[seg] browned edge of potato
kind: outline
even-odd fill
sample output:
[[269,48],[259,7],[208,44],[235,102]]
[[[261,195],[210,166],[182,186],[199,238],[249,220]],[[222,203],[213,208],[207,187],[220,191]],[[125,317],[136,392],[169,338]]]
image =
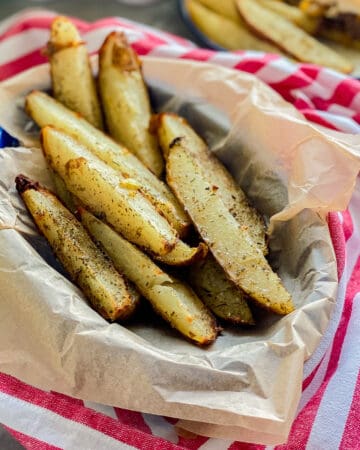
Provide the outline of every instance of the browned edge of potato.
[[236,0],[238,9],[242,18],[250,29],[259,36],[276,45],[285,52],[300,61],[310,63],[326,66],[345,73],[350,73],[353,69],[352,63],[314,38],[285,18],[266,8],[263,8],[258,0]]
[[249,297],[265,308],[279,314],[287,314],[293,311],[294,307],[290,294],[286,290],[277,274],[273,272],[262,252],[253,241],[249,233],[248,228],[240,225],[225,206],[216,186],[203,168],[201,159],[197,158],[188,146],[187,140],[181,138],[171,147],[166,165],[167,181],[188,212],[201,237],[205,241],[214,257],[224,270],[230,280],[247,293]]
[[122,233],[126,238],[150,252],[162,256],[170,252],[176,245],[179,239],[176,231],[155,207],[129,179],[124,177],[118,172],[91,153],[89,150],[71,137],[51,126],[47,126],[41,129],[41,140],[43,152],[49,165],[64,181],[67,189],[94,213],[103,217],[118,231]]
[[139,185],[140,189],[146,197],[166,218],[176,230],[181,238],[186,236],[191,228],[191,222],[185,211],[167,185],[156,177],[136,156],[85,120],[45,93],[36,90],[31,92],[26,96],[25,109],[28,114],[37,124],[41,128],[45,126],[53,126],[76,139],[95,155],[121,174]]
[[137,287],[141,293],[151,304],[155,311],[159,313],[169,324],[194,343],[204,346],[212,343],[220,330],[214,318],[189,286],[166,273],[138,248],[129,242],[111,228],[81,207],[77,210],[82,222],[95,241],[102,247],[112,260],[115,266],[129,278]]
[[211,153],[206,143],[195,131],[185,119],[173,113],[161,113],[153,117],[152,122],[152,130],[157,133],[160,145],[162,149],[166,160],[172,146],[180,139],[186,139],[188,150],[193,152],[197,158],[201,159],[203,170],[205,170],[208,177],[213,179],[218,189],[218,193],[230,212],[241,226],[247,227],[252,238],[265,255],[268,253],[265,224],[263,219],[256,209],[251,206],[245,194],[225,167],[217,157]]
[[246,294],[227,278],[223,270],[210,253],[205,260],[195,264],[189,271],[189,282],[205,305],[212,311],[214,315],[228,322],[238,325],[253,325],[254,321],[251,310],[248,305]]
[[110,135],[117,141],[124,145],[131,151],[150,169],[158,176],[162,174],[164,167],[163,159],[156,139],[149,131],[149,125],[151,114],[151,109],[148,91],[142,74],[140,61],[137,55],[131,47],[123,33],[112,32],[106,38],[99,51],[99,72],[98,79],[101,98],[107,125]]
[[110,261],[96,246],[92,241],[82,225],[75,217],[58,199],[52,192],[23,175],[17,175],[16,180],[16,187],[33,219],[38,228],[48,241],[55,254],[71,277],[72,281],[80,287],[92,305],[103,317],[112,321],[117,320],[124,320],[132,315],[139,301],[140,296],[124,277],[118,272]]
[[[196,0],[185,0],[185,6],[191,19],[199,30],[206,36],[218,45],[230,50],[249,49],[273,53],[281,53],[280,49],[263,39],[251,33],[240,18],[236,22],[227,16],[223,16]],[[220,6],[222,2],[218,2]]]
[[85,44],[81,39],[77,29],[70,19],[62,16],[58,16],[53,21],[51,25],[51,34],[47,46],[47,53],[50,63],[50,71],[52,84],[52,88],[55,98],[72,110],[80,114],[97,128],[102,129],[103,127],[102,113],[94,77],[92,71],[88,52]]

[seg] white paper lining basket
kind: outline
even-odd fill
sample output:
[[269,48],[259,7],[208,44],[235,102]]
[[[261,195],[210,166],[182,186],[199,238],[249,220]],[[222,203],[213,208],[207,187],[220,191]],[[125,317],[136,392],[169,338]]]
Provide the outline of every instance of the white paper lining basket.
[[[227,327],[216,343],[207,349],[196,348],[163,324],[132,323],[128,328],[108,323],[89,307],[78,289],[44,260],[54,263],[43,238],[39,238],[14,187],[14,177],[21,172],[51,187],[41,150],[21,148],[0,150],[0,318],[0,370],[41,388],[55,390],[75,397],[129,409],[181,418],[180,425],[202,434],[267,444],[281,443],[285,441],[295,414],[301,391],[303,364],[317,346],[328,324],[337,289],[336,261],[324,213],[343,208],[350,197],[359,166],[358,152],[360,139],[338,133],[327,137],[326,132],[306,122],[294,108],[252,76],[206,64],[144,57],[144,73],[151,86],[155,103],[163,109],[180,110],[209,141],[260,210],[268,215],[279,213],[289,199],[289,204],[274,223],[271,241],[272,261],[293,296],[297,310],[289,316],[263,318],[254,329]],[[44,64],[0,85],[0,125],[27,145],[34,143],[33,135],[25,130],[26,116],[16,100],[33,88],[49,88],[48,66]]]

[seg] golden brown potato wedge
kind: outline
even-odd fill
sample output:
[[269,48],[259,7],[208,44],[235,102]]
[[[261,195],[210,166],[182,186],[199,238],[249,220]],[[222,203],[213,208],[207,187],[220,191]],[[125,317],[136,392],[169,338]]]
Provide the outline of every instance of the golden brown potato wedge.
[[93,306],[104,318],[112,320],[125,319],[133,313],[140,297],[129,285],[126,279],[117,271],[113,265],[95,245],[81,224],[77,220],[50,191],[20,174],[16,179],[16,186],[38,228],[48,241],[54,252],[72,279],[82,290]]
[[111,136],[117,141],[125,146],[131,151],[150,169],[159,177],[163,171],[164,167],[163,159],[156,139],[149,131],[149,125],[151,114],[150,102],[146,86],[141,71],[141,65],[137,55],[128,43],[124,34],[117,32],[113,32],[108,35],[99,52],[99,88],[107,126]]
[[225,17],[235,22],[240,24],[244,24],[237,9],[236,5],[234,0],[224,0],[220,1],[216,0],[197,0],[205,7],[221,16]]
[[224,166],[216,156],[212,155],[206,144],[185,119],[175,114],[169,113],[162,113],[153,119],[152,129],[156,129],[160,145],[166,158],[169,153],[171,146],[179,139],[185,139],[187,142],[187,148],[193,152],[197,158],[201,159],[203,170],[207,171],[207,176],[211,179],[218,189],[217,193],[222,199],[225,205],[241,226],[247,227],[251,237],[264,254],[267,254],[268,250],[266,243],[265,226],[263,219],[257,211],[249,203],[244,193]]
[[151,259],[105,224],[81,207],[79,211],[82,222],[89,232],[108,254],[116,267],[128,277],[137,287],[143,296],[148,299],[155,310],[173,327],[185,336],[194,342],[201,345],[207,345],[215,340],[218,332],[215,321],[211,315],[190,287],[171,277],[155,264]]
[[157,255],[164,255],[170,252],[175,246],[178,240],[177,234],[167,221],[142,194],[136,184],[131,183],[130,179],[123,177],[113,169],[95,156],[71,137],[52,127],[44,127],[41,134],[43,150],[50,167],[59,174],[65,183],[68,190],[93,212],[103,217],[118,231],[131,241]]
[[154,256],[158,261],[168,265],[177,266],[188,266],[193,264],[204,259],[208,253],[208,249],[205,243],[200,242],[197,247],[191,247],[182,241],[180,239],[176,244],[173,250],[165,255],[161,256]]
[[272,270],[262,252],[252,240],[247,227],[241,226],[226,207],[217,187],[202,166],[202,161],[189,149],[185,139],[180,139],[173,144],[170,150],[166,166],[168,183],[171,187],[188,212],[193,222],[202,238],[208,246],[212,254],[231,280],[262,306],[278,314],[286,314],[291,312],[294,308],[290,295],[283,286],[280,279]]
[[85,120],[80,117],[43,92],[33,91],[26,98],[26,111],[40,127],[50,125],[62,130],[77,140],[94,154],[124,176],[136,180],[145,196],[158,208],[177,231],[181,238],[186,235],[190,227],[190,220],[179,203],[166,184],[161,181],[129,151],[95,128]]
[[353,68],[352,64],[340,55],[315,39],[280,15],[268,9],[262,7],[258,0],[236,0],[239,11],[243,19],[251,30],[252,30],[259,36],[268,40],[277,46],[300,61],[326,66],[345,73],[350,73]]
[[[334,29],[324,28],[326,27],[321,27],[318,34],[319,36],[335,42],[344,46],[356,49],[356,50],[360,50],[360,40],[357,40],[353,39],[347,34],[342,31]],[[339,48],[338,50],[339,52],[344,49]]]
[[310,34],[314,34],[317,30],[319,26],[319,18],[309,16],[303,11],[297,7],[275,0],[258,0],[262,7],[266,8],[281,16],[294,24],[305,31]]
[[67,188],[65,183],[58,173],[50,169],[52,179],[54,183],[55,188],[55,192],[58,197],[61,201],[66,207],[70,212],[75,213],[77,208],[81,203],[74,195],[69,192]]
[[103,127],[101,108],[97,93],[95,82],[90,65],[89,56],[85,44],[81,39],[79,34],[74,24],[67,17],[59,16],[52,21],[50,39],[47,46],[47,52],[50,62],[50,68],[53,92],[56,99],[72,110],[80,114],[96,127],[102,129]]
[[205,260],[192,266],[190,273],[190,283],[200,298],[204,303],[217,317],[235,324],[254,324],[252,314],[247,302],[245,293],[234,285],[226,276],[223,270],[211,254]]
[[206,36],[218,45],[230,50],[246,49],[257,50],[272,53],[280,53],[280,49],[265,41],[255,36],[242,23],[238,23],[209,9],[202,4],[195,0],[186,0],[185,5],[191,19],[200,31]]

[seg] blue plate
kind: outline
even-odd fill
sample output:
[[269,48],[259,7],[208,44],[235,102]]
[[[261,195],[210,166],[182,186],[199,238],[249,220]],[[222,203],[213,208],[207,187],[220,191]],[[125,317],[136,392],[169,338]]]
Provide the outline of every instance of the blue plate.
[[214,42],[199,30],[191,18],[189,13],[185,5],[185,0],[178,0],[178,7],[182,18],[184,22],[189,29],[194,35],[200,43],[209,48],[220,51],[228,51],[228,50],[220,46]]
[[0,128],[0,148],[9,147],[15,147],[19,145],[19,141],[6,132],[4,129]]

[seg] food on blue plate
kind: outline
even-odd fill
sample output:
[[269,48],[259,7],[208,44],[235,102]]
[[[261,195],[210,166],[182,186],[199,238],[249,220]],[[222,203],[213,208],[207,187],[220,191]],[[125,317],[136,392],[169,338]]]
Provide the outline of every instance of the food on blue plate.
[[[219,14],[213,10],[208,8],[197,0],[185,0],[185,5],[190,18],[201,32],[215,43],[220,46],[230,50],[249,49],[262,51],[272,53],[281,53],[278,48],[251,33],[242,21],[235,21],[226,16]],[[220,7],[222,2],[218,2]]]
[[95,82],[91,69],[88,52],[85,44],[81,39],[78,31],[74,24],[66,17],[58,16],[52,21],[50,39],[47,46],[47,54],[49,58],[53,93],[55,98],[72,110],[80,114],[97,128],[103,129],[102,115]]
[[[350,73],[353,69],[352,63],[337,52],[312,36],[328,37],[341,42],[350,39],[344,37],[344,32],[340,33],[340,27],[327,28],[329,13],[324,20],[318,15],[310,14],[311,9],[303,6],[317,1],[302,1],[299,7],[296,3],[279,0],[225,0],[220,2],[215,0],[184,0],[184,7],[191,20],[200,31],[214,43],[230,50],[257,50],[272,53],[280,53],[298,61],[307,62],[330,67],[345,73]],[[352,26],[352,41],[355,47],[360,44],[359,28],[356,32]],[[358,19],[359,15],[351,15],[351,20],[348,15],[345,20],[355,23],[354,17]],[[320,11],[329,11],[325,7]]]
[[202,159],[193,152],[187,138],[179,138],[172,143],[166,163],[167,181],[189,214],[201,237],[208,246],[210,251],[225,272],[228,278],[251,297],[250,298],[262,306],[278,314],[287,314],[295,309],[290,295],[282,284],[280,278],[273,272],[262,251],[257,246],[251,237],[247,226],[241,226],[226,206],[220,193],[214,177],[203,166]]
[[314,34],[317,30],[319,26],[319,18],[310,16],[301,9],[295,6],[276,0],[259,0],[260,4],[265,8],[267,8],[286,19],[305,31],[310,34]]
[[130,46],[123,33],[113,32],[108,35],[99,51],[99,88],[107,126],[110,134],[116,141],[124,145],[131,151],[150,169],[159,177],[163,171],[164,167],[163,159],[156,139],[149,131],[149,126],[151,114],[151,110],[148,92],[142,74],[140,61],[136,53]]
[[107,252],[117,269],[124,273],[128,279],[132,281],[141,293],[151,304],[158,313],[177,330],[189,339],[198,344],[203,345],[209,344],[215,340],[219,330],[214,319],[207,309],[188,285],[167,274],[146,255],[123,237],[83,208],[79,208],[79,213],[82,223],[97,243]]
[[317,18],[319,21],[318,33],[319,35],[344,45],[360,49],[360,2],[357,0],[302,0],[297,2],[300,9],[304,11],[308,16]]
[[107,257],[102,253],[92,241],[82,225],[69,210],[65,208],[54,194],[24,176],[20,175],[16,178],[16,187],[41,233],[46,237],[55,254],[69,274],[71,278],[82,290],[95,309],[105,318],[113,321],[128,318],[134,311],[139,301],[140,295],[117,270]]
[[38,91],[33,91],[26,98],[26,110],[29,115],[41,128],[49,125],[61,130],[76,139],[95,155],[121,174],[136,181],[144,195],[156,206],[178,232],[180,237],[186,235],[190,226],[189,218],[167,185],[156,177],[140,160],[127,149],[114,141],[108,136],[68,109],[45,93]]
[[263,7],[261,1],[257,0],[236,0],[238,9],[241,16],[251,30],[257,35],[266,39],[300,61],[327,66],[339,71],[346,73],[350,73],[353,69],[352,64],[340,55],[317,40],[275,12]]

